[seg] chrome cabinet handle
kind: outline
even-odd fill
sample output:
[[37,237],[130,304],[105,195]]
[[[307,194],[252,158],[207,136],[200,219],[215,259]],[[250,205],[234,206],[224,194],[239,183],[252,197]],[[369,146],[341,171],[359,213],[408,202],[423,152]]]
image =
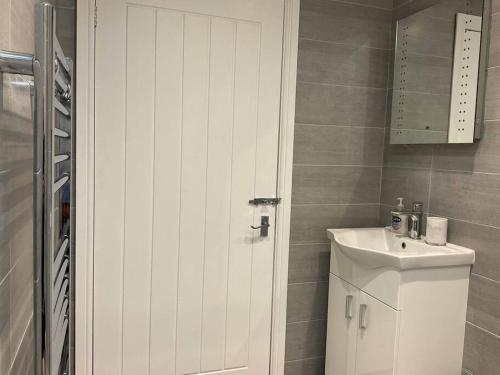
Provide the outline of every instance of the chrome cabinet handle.
[[362,329],[366,329],[367,327],[367,321],[366,317],[367,309],[367,305],[365,304],[361,304],[360,307],[359,324],[359,328]]
[[353,316],[352,309],[353,295],[348,295],[346,296],[345,309],[345,318],[348,319],[352,319]]

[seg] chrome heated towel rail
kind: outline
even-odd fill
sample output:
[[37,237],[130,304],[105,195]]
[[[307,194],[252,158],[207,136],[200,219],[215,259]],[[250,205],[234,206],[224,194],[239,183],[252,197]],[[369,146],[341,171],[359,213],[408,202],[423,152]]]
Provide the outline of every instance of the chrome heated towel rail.
[[52,375],[71,374],[73,365],[73,305],[74,202],[74,147],[73,64],[71,60],[66,58],[56,35],[56,12],[53,6],[45,2],[36,6],[35,45],[35,55],[31,55],[5,51],[0,51],[0,72],[34,76],[34,166],[34,281],[35,375],[47,374]]

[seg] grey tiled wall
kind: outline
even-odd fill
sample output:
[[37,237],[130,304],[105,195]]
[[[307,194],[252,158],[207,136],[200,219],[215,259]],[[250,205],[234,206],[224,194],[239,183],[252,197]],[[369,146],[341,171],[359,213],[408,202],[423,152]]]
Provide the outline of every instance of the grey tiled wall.
[[329,245],[325,229],[331,227],[356,227],[377,225],[379,218],[380,188],[382,172],[386,98],[387,71],[391,45],[391,18],[392,0],[302,0],[301,4],[293,183],[288,302],[288,317],[285,374],[290,375],[309,375],[324,374],[324,365],[328,293]]
[[500,371],[500,188],[500,0],[493,0],[493,9],[489,63],[487,83],[486,108],[483,137],[479,143],[469,145],[401,146],[390,146],[386,142],[381,200],[381,221],[385,223],[388,211],[398,196],[404,196],[412,200],[422,200],[425,204],[426,212],[432,215],[445,216],[449,218],[449,241],[476,249],[476,263],[473,267],[470,283],[464,359],[464,374],[483,375],[498,375]]
[[[388,69],[390,73],[392,43],[391,32],[392,17],[399,17],[432,4],[434,0],[395,0],[393,13],[393,0],[302,0],[301,6],[293,185],[288,307],[287,342],[285,371],[287,375],[309,375],[324,374],[324,366],[329,260],[329,243],[324,233],[327,227],[369,226],[385,224],[390,209],[399,195],[425,202],[426,213],[450,217],[450,241],[475,248],[478,256],[471,277],[464,360],[464,374],[497,375],[500,364],[500,234],[500,0],[493,0],[493,10],[484,138],[476,145],[416,146],[392,146],[385,142],[384,128],[390,119],[386,116]],[[468,9],[473,9],[478,0],[464,0]],[[445,0],[449,3],[463,0]]]

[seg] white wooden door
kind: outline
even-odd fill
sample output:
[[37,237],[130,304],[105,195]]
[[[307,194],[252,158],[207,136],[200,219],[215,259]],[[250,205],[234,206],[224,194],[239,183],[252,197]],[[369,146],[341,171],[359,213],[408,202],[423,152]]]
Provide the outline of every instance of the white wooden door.
[[325,375],[354,375],[355,368],[358,315],[359,291],[358,289],[330,273],[329,284],[328,319],[327,338],[327,351],[325,367]]
[[360,308],[358,320],[359,324],[356,357],[356,375],[394,375],[396,355],[396,348],[398,333],[398,311],[380,301],[361,291],[359,300]]
[[[276,189],[284,0],[98,0],[95,74],[96,119],[95,144],[94,375],[133,375],[226,374],[263,375],[269,372],[275,207],[253,207],[247,202],[254,197],[275,197]],[[262,215],[270,216],[271,227],[267,238],[262,238],[249,225],[259,225]]]

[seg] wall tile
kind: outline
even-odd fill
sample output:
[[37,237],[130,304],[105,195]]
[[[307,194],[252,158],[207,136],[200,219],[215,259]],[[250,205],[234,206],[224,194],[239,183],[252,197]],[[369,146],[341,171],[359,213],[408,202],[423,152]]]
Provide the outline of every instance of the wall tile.
[[379,203],[381,168],[375,167],[326,166],[303,166],[295,165],[293,169],[292,200],[292,204],[316,204],[320,203],[331,204],[356,204]]
[[[395,0],[394,19],[400,19],[420,11],[425,10],[425,14],[430,14],[435,17],[447,19],[455,14],[459,9],[463,12],[466,10],[466,3],[462,0],[442,0],[437,3],[436,0]],[[432,9],[428,8],[432,7]]]
[[339,126],[322,126],[299,124],[295,124],[294,157],[294,164],[301,164],[330,165],[350,165],[381,166],[383,161],[384,129],[380,128],[347,127]]
[[466,329],[464,355],[463,368],[467,371],[475,375],[491,375],[498,374],[498,370],[500,367],[500,338],[470,324],[466,324]]
[[7,276],[0,285],[0,374],[8,374],[10,363],[11,348],[10,335],[11,327],[10,322],[11,318],[10,301],[10,280]]
[[500,121],[489,121],[484,124],[482,137],[480,141],[473,144],[441,145],[435,146],[434,152],[433,169],[456,170],[474,172],[500,173],[500,154],[498,151],[500,148]]
[[476,259],[473,268],[473,272],[480,275],[496,280],[500,281],[500,228],[481,225],[450,219],[448,229],[448,242],[475,249],[476,255]]
[[21,344],[27,327],[33,313],[33,289],[32,285],[33,265],[33,257],[32,253],[28,252],[16,263],[11,272],[10,292],[11,298],[11,342],[12,348],[11,357],[11,361],[14,362],[17,351]]
[[389,56],[389,51],[385,50],[319,41],[300,39],[299,44],[298,71],[297,77],[298,81],[368,87],[385,88],[387,81],[387,67]]
[[74,52],[76,47],[75,42],[74,36],[76,33],[76,25],[75,12],[74,8],[66,7],[58,7],[56,11],[57,11],[57,30],[58,38],[60,42],[62,48],[66,56],[74,59]]
[[394,208],[394,205],[389,205],[381,204],[380,207],[379,222],[379,226],[387,226],[391,225],[392,217],[391,212]]
[[488,331],[500,337],[500,281],[496,281],[479,276],[480,275],[471,274],[470,280],[467,316],[467,321]]
[[299,33],[301,37],[310,39],[337,42],[359,46],[382,48],[386,49],[390,48],[389,39],[391,28],[391,12],[386,10],[327,0],[301,0],[300,25],[300,29]]
[[313,282],[294,284],[288,284],[288,291],[287,322],[297,322],[314,320],[327,319],[328,297],[328,281],[323,282]]
[[[496,67],[500,66],[500,38],[491,38],[490,42],[489,51],[489,58],[488,67]],[[491,23],[490,28],[491,26],[491,35],[500,35],[500,12],[492,17]]]
[[376,127],[385,127],[385,113],[386,91],[382,89],[365,88],[359,87],[335,86],[305,83],[298,82],[297,87],[296,110],[296,122],[310,124]]
[[[0,0],[0,9],[2,10],[0,13],[0,50],[10,50],[10,0]],[[0,107],[1,109],[1,104]]]
[[486,225],[500,226],[500,189],[500,175],[444,171],[433,171],[432,176],[431,195],[430,212],[434,214],[445,216]]
[[488,69],[487,82],[486,86],[485,109],[485,120],[496,120],[500,119],[500,67]]
[[11,2],[11,22],[10,49],[17,52],[34,53],[34,44],[35,6],[40,0],[15,0]]
[[498,0],[492,0],[492,13],[495,14],[500,12],[500,1]]
[[285,375],[325,375],[325,357],[320,357],[318,358],[312,358],[308,359],[291,361],[285,362]]
[[340,2],[363,6],[371,7],[380,8],[388,10],[392,10],[393,6],[393,0],[339,0]]
[[292,323],[287,324],[285,361],[315,357],[321,357],[325,355],[326,343],[326,336],[327,320],[317,320],[315,321]]
[[330,257],[330,246],[329,242],[324,244],[298,244],[290,246],[288,276],[288,283],[297,283],[315,281],[323,281],[328,280],[329,275]]
[[34,373],[34,358],[33,349],[35,344],[34,341],[34,330],[32,320],[26,330],[25,335],[14,362],[13,362],[11,371],[9,375],[25,375]]
[[394,207],[397,203],[396,198],[401,197],[405,198],[404,204],[410,209],[412,201],[420,201],[424,203],[424,211],[428,212],[429,179],[431,174],[430,170],[424,169],[385,167],[383,172],[381,202],[386,205]]
[[384,154],[384,166],[399,167],[428,168],[430,168],[432,163],[432,153],[433,145],[391,145],[389,142],[389,135],[387,133]]
[[371,205],[296,205],[292,206],[291,217],[291,231],[290,240],[292,244],[299,243],[325,243],[329,242],[326,233],[326,229],[333,228],[366,227],[378,226],[379,218],[379,204],[373,204]]
[[59,8],[67,8],[74,9],[76,6],[76,0],[52,0],[53,3]]

